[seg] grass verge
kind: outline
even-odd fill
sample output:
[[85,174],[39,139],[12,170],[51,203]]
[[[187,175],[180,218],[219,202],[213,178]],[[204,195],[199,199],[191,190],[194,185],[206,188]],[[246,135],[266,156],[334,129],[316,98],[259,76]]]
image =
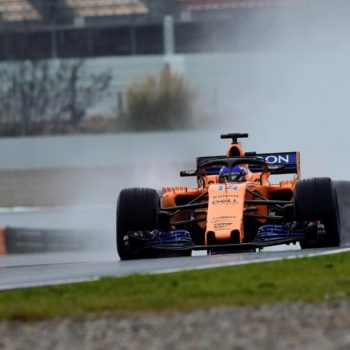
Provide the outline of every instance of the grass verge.
[[95,313],[107,311],[118,312],[147,311],[179,311],[218,306],[239,305],[254,305],[264,303],[287,302],[316,302],[350,298],[350,253],[258,264],[245,265],[233,267],[155,275],[135,275],[119,278],[104,278],[96,282],[92,282],[58,286],[0,292],[0,320],[35,320],[59,317],[79,316],[88,313]]

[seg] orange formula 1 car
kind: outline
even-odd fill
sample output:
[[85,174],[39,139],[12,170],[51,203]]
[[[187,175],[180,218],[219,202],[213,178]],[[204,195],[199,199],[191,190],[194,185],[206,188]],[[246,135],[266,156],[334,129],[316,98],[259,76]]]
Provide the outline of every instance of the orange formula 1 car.
[[[121,260],[170,256],[189,256],[193,250],[205,250],[210,254],[221,252],[252,251],[273,245],[288,244],[299,242],[302,248],[310,248],[336,246],[340,245],[340,229],[337,196],[330,178],[315,178],[300,180],[300,157],[298,152],[258,154],[244,151],[238,142],[238,138],[248,137],[248,134],[227,134],[220,137],[224,139],[232,139],[232,143],[229,147],[226,156],[197,157],[196,170],[179,172],[181,176],[193,176],[197,178],[197,188],[177,187],[165,187],[160,194],[155,190],[147,188],[128,188],[121,191],[118,198],[116,227],[117,249]],[[279,175],[280,180],[276,183],[270,182],[271,175]],[[293,179],[285,179],[287,174],[291,174]]]

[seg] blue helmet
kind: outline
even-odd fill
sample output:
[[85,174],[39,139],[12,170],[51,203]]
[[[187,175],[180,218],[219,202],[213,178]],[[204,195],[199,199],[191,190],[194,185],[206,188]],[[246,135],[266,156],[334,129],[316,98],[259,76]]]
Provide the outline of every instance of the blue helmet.
[[219,176],[221,176],[228,175],[229,173],[229,171],[228,167],[224,166],[222,166],[219,172]]
[[232,173],[239,173],[243,175],[247,174],[246,173],[245,169],[243,168],[238,165],[237,165],[232,169]]
[[[237,181],[241,179],[242,177],[246,175],[246,171],[241,167],[238,165],[237,165],[233,168],[232,169],[231,176],[232,176],[230,180],[233,181]],[[229,168],[225,166],[222,166],[219,172],[219,177],[221,178],[225,178],[229,177]]]

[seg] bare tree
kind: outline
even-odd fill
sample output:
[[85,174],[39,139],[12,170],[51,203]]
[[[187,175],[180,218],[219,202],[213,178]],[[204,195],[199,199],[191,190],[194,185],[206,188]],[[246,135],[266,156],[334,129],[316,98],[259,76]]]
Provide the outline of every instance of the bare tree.
[[102,94],[108,93],[111,79],[111,73],[107,71],[98,74],[88,73],[82,60],[69,60],[65,61],[30,61],[11,63],[0,67],[0,133],[16,135],[31,135],[40,134],[44,132],[63,133],[78,126],[86,115],[87,110],[100,100]]

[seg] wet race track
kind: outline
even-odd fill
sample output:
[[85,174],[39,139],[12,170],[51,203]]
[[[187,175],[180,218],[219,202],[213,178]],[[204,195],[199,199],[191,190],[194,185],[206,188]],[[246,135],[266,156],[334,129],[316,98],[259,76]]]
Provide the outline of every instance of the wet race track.
[[[61,210],[42,212],[29,212],[24,210],[12,213],[2,211],[0,215],[1,221],[10,226],[15,224],[26,225],[30,227],[37,227],[61,229],[71,229],[78,226],[81,231],[90,229],[101,230],[101,245],[93,247],[84,252],[73,252],[30,254],[6,255],[0,257],[0,290],[75,282],[97,279],[104,276],[121,276],[136,273],[158,273],[191,269],[197,269],[244,264],[252,262],[256,263],[281,259],[332,253],[350,250],[348,242],[350,234],[348,215],[350,208],[350,182],[336,181],[336,187],[338,192],[342,229],[342,247],[331,249],[302,250],[297,246],[284,246],[266,249],[260,252],[217,255],[210,256],[197,254],[191,257],[170,258],[129,261],[119,261],[115,248],[114,233],[114,208],[102,207],[92,209],[86,208],[76,208],[68,210]],[[82,237],[84,241],[90,237]]]
[[338,249],[306,250],[294,250],[268,251],[253,253],[244,253],[208,256],[201,256],[128,261],[121,262],[110,254],[106,254],[105,257],[99,256],[94,252],[80,253],[71,253],[49,254],[14,256],[1,258],[0,279],[0,290],[37,286],[49,285],[93,280],[106,276],[119,276],[128,275],[134,273],[155,273],[170,272],[191,269],[198,269],[219,267],[278,260],[278,259],[291,258],[306,256],[313,256],[317,254],[326,254],[346,251],[350,251],[350,247],[346,247]]

